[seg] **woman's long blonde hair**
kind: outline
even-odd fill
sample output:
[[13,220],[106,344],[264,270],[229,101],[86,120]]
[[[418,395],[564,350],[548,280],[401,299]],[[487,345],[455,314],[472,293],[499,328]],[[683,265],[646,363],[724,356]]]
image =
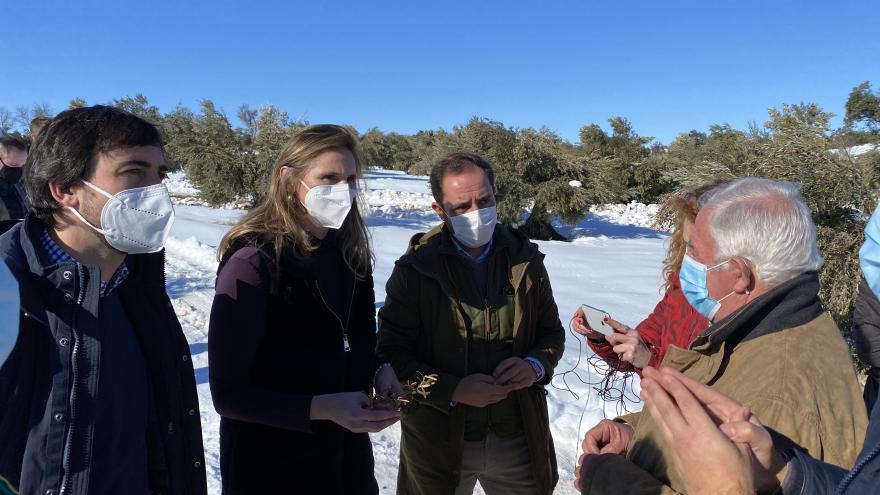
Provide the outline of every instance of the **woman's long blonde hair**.
[[[307,210],[294,195],[295,187],[305,175],[314,159],[325,152],[347,150],[355,157],[357,183],[363,180],[363,158],[357,138],[354,134],[342,126],[325,124],[309,126],[295,133],[284,147],[274,168],[267,195],[261,204],[254,208],[229,230],[220,243],[217,254],[220,259],[239,241],[255,239],[257,243],[267,244],[271,242],[277,262],[283,252],[289,249],[295,256],[303,257],[315,249],[306,227],[309,217]],[[345,262],[356,276],[363,278],[371,274],[373,265],[373,257],[365,224],[355,201],[337,236]],[[288,172],[280,174],[281,167],[288,167]]]

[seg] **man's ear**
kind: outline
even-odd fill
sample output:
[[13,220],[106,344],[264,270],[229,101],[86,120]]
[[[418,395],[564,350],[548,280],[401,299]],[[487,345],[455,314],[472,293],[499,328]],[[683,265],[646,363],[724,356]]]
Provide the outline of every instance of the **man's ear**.
[[446,222],[447,216],[444,211],[442,207],[435,201],[436,202],[432,202],[432,206],[431,207],[432,209],[442,222]]
[[751,293],[755,288],[757,280],[757,274],[754,266],[751,261],[738,257],[733,257],[730,262],[736,271],[736,275],[737,277],[733,287],[734,291],[741,294],[745,293],[746,294]]
[[80,210],[80,204],[78,196],[76,194],[77,187],[75,186],[62,187],[58,182],[50,180],[48,183],[48,187],[51,195],[56,202],[63,207],[71,207],[77,210]]

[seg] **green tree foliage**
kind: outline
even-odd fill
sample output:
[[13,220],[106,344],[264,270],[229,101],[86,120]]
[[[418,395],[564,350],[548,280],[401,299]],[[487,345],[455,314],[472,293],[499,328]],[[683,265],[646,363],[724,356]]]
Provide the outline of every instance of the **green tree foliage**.
[[[729,180],[747,173],[745,165],[753,161],[755,157],[755,142],[759,139],[756,135],[733,129],[728,124],[710,126],[708,135],[697,131],[692,131],[686,135],[680,135],[669,147],[664,159],[667,159],[666,175],[675,182],[686,187],[693,187],[702,184],[708,175],[716,180]],[[699,173],[692,173],[696,169]]]
[[420,131],[408,138],[412,152],[410,162],[400,167],[415,175],[427,175],[434,164],[444,155],[462,148],[461,142],[456,133],[440,129]]
[[245,193],[258,202],[266,191],[272,174],[279,156],[285,145],[295,131],[306,123],[292,120],[288,114],[271,105],[266,105],[259,108],[257,112],[255,124],[256,132],[253,137],[252,146],[246,148],[247,168],[245,174]]
[[[590,205],[612,201],[615,195],[594,170],[596,162],[576,155],[571,146],[561,140],[557,135],[546,129],[522,129],[517,136],[517,143],[513,150],[512,168],[518,172],[516,187],[511,189],[517,193],[501,197],[508,215],[512,216],[516,210],[520,211],[530,202],[532,206],[531,213],[521,229],[526,235],[534,238],[564,240],[551,225],[551,214],[559,215],[564,222],[574,223],[582,218]],[[570,185],[575,180],[582,185],[578,187]]]
[[163,116],[160,128],[164,137],[166,156],[166,162],[170,170],[178,170],[186,167],[187,161],[187,154],[195,145],[194,129],[197,123],[197,116],[190,110],[182,105],[178,105],[173,111]]
[[[239,136],[233,128],[225,114],[218,110],[210,100],[200,101],[201,113],[191,120],[192,126],[185,138],[181,138],[177,145],[189,178],[201,191],[203,199],[213,204],[222,204],[247,194],[247,186],[250,180],[248,172],[252,167],[249,158],[240,145]],[[182,126],[187,114],[181,110],[178,116]]]
[[243,133],[247,138],[251,144],[257,135],[257,123],[259,114],[259,110],[255,109],[251,109],[249,105],[245,104],[239,107],[237,115],[238,118],[244,125]]
[[[592,170],[594,175],[602,178],[602,183],[613,192],[615,201],[624,201],[637,200],[645,202],[655,201],[662,195],[672,190],[674,186],[663,174],[663,163],[653,158],[651,149],[646,145],[654,139],[636,133],[627,119],[620,117],[612,117],[608,122],[612,132],[608,134],[598,124],[591,124],[581,128],[579,134],[580,144],[574,152],[593,164]],[[659,154],[665,148],[657,143],[654,147]]]
[[[139,93],[132,97],[128,96],[112,100],[111,104],[115,107],[138,116],[157,126],[166,145],[166,161],[170,170],[182,169],[185,159],[179,144],[190,137],[183,132],[191,129],[192,125],[184,125],[183,118],[193,119],[193,113],[179,105],[169,114],[163,115],[158,107],[151,104],[145,95]],[[87,103],[81,98],[73,98],[69,104],[70,108],[84,107]]]
[[[615,195],[596,171],[596,161],[576,154],[574,147],[546,128],[515,130],[495,121],[474,118],[457,131],[463,149],[475,152],[489,160],[495,168],[499,218],[503,221],[520,227],[526,235],[538,239],[564,239],[551,225],[551,215],[559,215],[563,220],[571,222],[581,219],[591,203],[611,201]],[[570,181],[578,181],[587,186],[572,187]],[[524,220],[524,211],[530,211]]]
[[473,152],[485,158],[492,164],[495,171],[495,185],[497,189],[499,203],[497,207],[501,220],[508,223],[517,224],[521,222],[524,209],[528,207],[533,194],[524,180],[524,171],[519,168],[514,155],[517,151],[517,131],[496,121],[478,118],[472,118],[466,125],[456,130],[459,149]]
[[240,199],[261,200],[278,157],[293,131],[305,123],[291,120],[288,114],[271,105],[253,109],[243,104],[236,114],[244,127],[234,127],[229,118],[209,100],[201,100],[199,114],[182,105],[163,115],[142,93],[135,96],[113,100],[113,105],[142,117],[158,126],[165,142],[166,160],[171,170],[185,168],[190,179],[202,192],[202,198],[213,204],[221,204]]
[[414,160],[413,150],[409,140],[404,136],[393,132],[385,134],[375,127],[360,136],[360,142],[367,166],[387,169],[406,170],[411,166]]
[[139,93],[133,97],[127,96],[120,99],[113,99],[112,105],[118,108],[127,111],[144,119],[156,125],[161,125],[162,115],[158,107],[150,104],[148,98],[142,94]]
[[845,117],[844,121],[847,126],[862,125],[868,129],[874,131],[880,131],[880,95],[873,92],[869,81],[865,81],[853,89],[849,96],[845,105]]
[[87,104],[86,100],[80,97],[76,97],[69,100],[68,107],[68,109],[73,109],[86,107],[88,105]]
[[600,168],[596,171],[603,176],[614,191],[619,200],[626,201],[639,198],[653,186],[638,181],[647,179],[652,175],[642,168],[650,152],[646,146],[654,138],[640,136],[634,131],[630,122],[623,117],[614,117],[608,120],[612,133],[608,134],[599,126],[595,124],[585,126],[579,131],[580,145],[578,151],[580,155],[588,157]]

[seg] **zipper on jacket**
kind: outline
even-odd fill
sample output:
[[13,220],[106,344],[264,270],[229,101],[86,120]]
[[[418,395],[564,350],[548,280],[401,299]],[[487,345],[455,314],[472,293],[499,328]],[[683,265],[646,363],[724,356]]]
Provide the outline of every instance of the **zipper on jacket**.
[[60,490],[60,495],[66,495],[72,475],[70,471],[70,459],[75,430],[76,420],[76,412],[77,396],[79,381],[78,359],[80,349],[81,337],[77,329],[79,309],[84,299],[85,289],[85,281],[84,270],[81,264],[77,262],[77,272],[79,278],[76,285],[78,290],[75,313],[71,329],[74,339],[74,343],[71,354],[72,370],[72,382],[70,396],[70,413],[68,416],[68,422],[69,426],[63,455],[62,466],[64,473]]
[[490,307],[488,299],[484,299],[485,312],[484,310],[485,317],[486,335],[486,340],[488,341],[491,330],[491,314],[492,308]]
[[484,304],[485,308],[484,312],[485,328],[485,358],[487,363],[490,362],[491,357],[490,344],[490,337],[492,329],[491,324],[491,317],[492,309],[487,298],[484,298]]
[[[488,298],[484,298],[485,312],[484,310],[485,320],[485,342],[486,358],[488,362],[491,357],[490,346],[489,344],[492,327],[491,326],[491,315],[492,309],[489,303]],[[492,404],[488,404],[485,409],[487,425],[486,424],[487,433],[493,430],[492,419]]]
[[163,249],[161,253],[162,271],[162,287],[164,291],[167,286],[167,274],[166,255],[166,251]]
[[351,313],[353,305],[357,282],[355,281],[352,289],[352,293],[346,322],[344,325],[338,314],[330,307],[325,298],[319,284],[316,279],[315,283],[318,293],[324,305],[337,320],[339,322],[342,333],[343,341],[343,349],[346,353],[351,351],[351,348],[347,333],[348,325],[350,322]]
[[843,494],[852,482],[855,479],[865,466],[880,454],[880,443],[872,449],[869,454],[865,456],[852,468],[838,485],[834,493],[837,495]]

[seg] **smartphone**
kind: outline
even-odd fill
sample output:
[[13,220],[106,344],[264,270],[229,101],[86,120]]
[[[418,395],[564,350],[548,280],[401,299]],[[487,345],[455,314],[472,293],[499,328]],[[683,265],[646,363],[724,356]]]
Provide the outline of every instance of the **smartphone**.
[[607,336],[613,334],[614,332],[613,328],[606,323],[605,323],[604,319],[611,316],[604,311],[585,304],[583,304],[582,308],[587,325],[593,330]]

